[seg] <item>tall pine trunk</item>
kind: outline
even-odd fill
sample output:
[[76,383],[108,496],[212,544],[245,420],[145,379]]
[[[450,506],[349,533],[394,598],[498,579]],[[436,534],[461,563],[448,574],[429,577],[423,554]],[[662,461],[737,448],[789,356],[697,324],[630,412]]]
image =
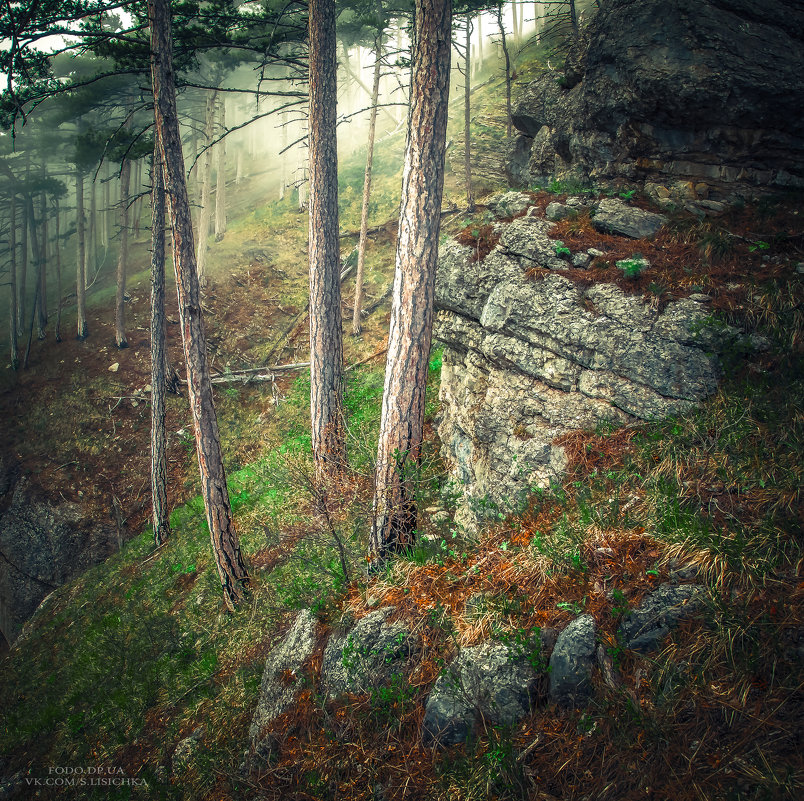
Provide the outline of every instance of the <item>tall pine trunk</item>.
[[475,204],[472,187],[471,164],[471,48],[472,21],[471,17],[467,14],[466,23],[465,56],[464,112],[464,168],[467,198],[467,212],[472,213],[475,209]]
[[77,339],[82,340],[88,336],[86,313],[85,272],[85,229],[84,206],[84,177],[79,168],[76,173],[76,222],[77,244],[76,271],[77,321]]
[[10,304],[9,314],[10,354],[12,369],[16,371],[19,367],[18,346],[17,293],[16,232],[16,196],[12,188],[9,204],[9,258]]
[[[226,210],[226,190],[225,186],[226,168],[226,139],[222,138],[215,148],[216,166],[215,228],[215,240],[219,241],[223,239],[227,229]],[[218,126],[221,137],[225,132],[225,100],[222,95],[218,101]]]
[[196,260],[199,283],[202,288],[207,286],[208,280],[206,274],[207,240],[209,235],[211,212],[211,200],[212,150],[210,146],[214,135],[215,103],[217,91],[207,92],[205,112],[205,143],[206,149],[203,156],[201,180],[202,184],[200,217],[199,215],[197,254]]
[[[47,291],[46,272],[48,249],[47,210],[45,192],[40,194],[40,202],[41,220],[38,234],[41,238],[40,261],[38,267],[39,292],[37,336],[40,341],[46,338],[46,326],[48,321],[47,304]],[[32,231],[33,235],[37,235],[36,231]]]
[[507,138],[510,140],[512,133],[511,98],[511,84],[512,82],[510,57],[503,18],[502,11],[502,7],[498,7],[496,11],[497,21],[501,39],[501,45],[503,53],[505,66],[506,100],[506,126]]
[[87,232],[86,259],[85,272],[87,279],[94,274],[97,265],[98,237],[96,183],[94,172],[93,176],[89,189],[90,199]]
[[362,329],[361,318],[362,314],[364,274],[368,224],[368,215],[371,187],[375,136],[377,115],[377,107],[381,74],[382,52],[382,31],[375,40],[375,60],[372,89],[366,163],[362,201],[360,233],[358,247],[358,258],[354,301],[352,321],[352,333],[356,336],[360,334]]
[[343,412],[342,368],[343,358],[338,209],[336,115],[336,45],[334,0],[309,0],[309,156],[310,172],[309,241],[311,404],[312,447],[318,479],[334,477],[342,471],[346,458]]
[[232,517],[206,354],[206,344],[189,205],[177,110],[172,55],[170,0],[149,0],[148,6],[151,35],[151,67],[157,140],[164,166],[164,178],[168,208],[172,224],[174,260],[184,353],[187,367],[188,394],[192,413],[203,495],[214,555],[226,605],[231,609],[243,601],[249,577]]
[[157,146],[152,163],[152,199],[151,314],[151,467],[152,519],[156,546],[161,545],[170,535],[169,514],[167,500],[167,470],[165,421],[166,375],[165,294],[165,197],[162,162]]
[[24,335],[25,327],[27,300],[26,296],[27,290],[27,279],[29,255],[28,241],[29,237],[29,220],[27,204],[23,202],[21,212],[19,278],[18,283],[19,291],[18,314],[18,329],[20,336]]
[[61,249],[60,234],[60,210],[58,198],[54,196],[54,222],[55,254],[56,275],[57,287],[57,306],[56,310],[55,335],[56,342],[62,342],[61,331],[62,297]]
[[420,462],[423,435],[427,372],[432,334],[434,290],[443,185],[451,51],[451,0],[415,0],[414,41],[408,134],[405,157],[394,285],[376,472],[373,517],[368,556],[376,569],[392,554],[412,545],[417,527],[415,492],[416,473]]
[[129,198],[131,163],[129,159],[124,159],[120,175],[120,245],[117,268],[117,283],[115,317],[115,338],[116,346],[121,349],[128,347],[125,331],[125,302],[128,249],[129,214]]

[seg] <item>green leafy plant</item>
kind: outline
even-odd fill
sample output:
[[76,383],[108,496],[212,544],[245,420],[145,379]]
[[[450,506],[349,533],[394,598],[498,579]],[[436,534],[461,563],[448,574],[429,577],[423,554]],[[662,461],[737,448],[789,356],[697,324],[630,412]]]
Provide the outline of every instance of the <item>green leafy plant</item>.
[[634,253],[631,258],[617,261],[616,266],[623,271],[625,279],[633,280],[640,276],[647,265],[645,260],[639,253]]
[[562,257],[566,256],[567,257],[571,257],[571,252],[569,248],[565,246],[564,241],[558,240],[555,244],[554,249],[557,256]]

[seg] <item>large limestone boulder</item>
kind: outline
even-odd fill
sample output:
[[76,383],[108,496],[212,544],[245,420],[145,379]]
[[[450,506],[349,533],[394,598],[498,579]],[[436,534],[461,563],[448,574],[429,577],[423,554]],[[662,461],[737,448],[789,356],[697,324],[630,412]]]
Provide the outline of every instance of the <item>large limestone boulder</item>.
[[513,147],[509,177],[521,186],[554,178],[596,181],[627,179],[669,184],[680,181],[707,184],[707,193],[744,194],[754,186],[774,187],[804,186],[804,38],[804,6],[796,0],[674,0],[611,0],[602,5],[586,32],[571,50],[563,73],[549,72],[528,86],[514,111],[513,122],[522,135]]
[[481,262],[474,261],[471,249],[450,242],[442,250],[436,284],[435,338],[445,346],[441,379],[441,415],[439,433],[444,454],[462,496],[456,520],[470,530],[483,518],[513,509],[525,492],[559,479],[566,466],[565,453],[554,441],[569,430],[594,428],[601,423],[623,424],[681,413],[716,390],[720,373],[718,352],[741,334],[731,327],[706,325],[711,313],[706,295],[672,301],[663,310],[611,284],[585,284],[555,272],[529,278],[528,269],[535,263],[549,267],[555,253],[549,222],[524,216],[502,227],[499,245]]

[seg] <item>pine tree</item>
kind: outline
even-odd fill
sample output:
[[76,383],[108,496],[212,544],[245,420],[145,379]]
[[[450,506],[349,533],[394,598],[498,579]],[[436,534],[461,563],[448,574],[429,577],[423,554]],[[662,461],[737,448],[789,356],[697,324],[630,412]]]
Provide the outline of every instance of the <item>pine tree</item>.
[[376,567],[384,562],[389,555],[412,545],[417,526],[415,479],[420,460],[424,419],[426,382],[432,333],[433,302],[443,188],[451,47],[452,0],[416,0],[409,127],[406,147],[394,286],[375,484],[373,521],[369,547],[371,563]]

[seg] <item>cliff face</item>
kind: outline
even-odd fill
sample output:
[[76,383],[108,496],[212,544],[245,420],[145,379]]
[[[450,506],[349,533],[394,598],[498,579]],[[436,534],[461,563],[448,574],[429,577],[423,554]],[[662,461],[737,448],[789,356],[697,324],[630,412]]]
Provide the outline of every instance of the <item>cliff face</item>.
[[587,181],[636,180],[664,184],[706,184],[705,192],[726,197],[750,193],[753,187],[804,187],[804,7],[795,0],[615,0],[605,3],[568,56],[564,73],[550,72],[528,86],[512,118],[521,134],[511,154],[510,178],[521,186],[555,178]]
[[[544,487],[560,476],[566,465],[564,449],[554,441],[569,430],[594,428],[605,421],[619,424],[664,417],[684,410],[716,391],[720,369],[718,351],[741,335],[734,329],[710,325],[709,296],[697,294],[668,303],[663,309],[608,283],[589,284],[588,272],[556,257],[556,241],[550,238],[551,222],[529,215],[498,225],[501,240],[483,261],[475,261],[473,249],[452,242],[442,246],[437,278],[435,338],[445,345],[441,382],[442,415],[439,428],[444,454],[462,497],[457,520],[470,529],[489,512],[510,510],[531,487]],[[527,275],[531,267],[565,271]]]
[[33,614],[44,597],[59,586],[106,558],[119,548],[117,534],[111,526],[93,522],[87,519],[76,504],[66,502],[54,503],[47,499],[41,489],[30,480],[19,476],[16,463],[0,455],[0,640],[12,645],[24,624]]

